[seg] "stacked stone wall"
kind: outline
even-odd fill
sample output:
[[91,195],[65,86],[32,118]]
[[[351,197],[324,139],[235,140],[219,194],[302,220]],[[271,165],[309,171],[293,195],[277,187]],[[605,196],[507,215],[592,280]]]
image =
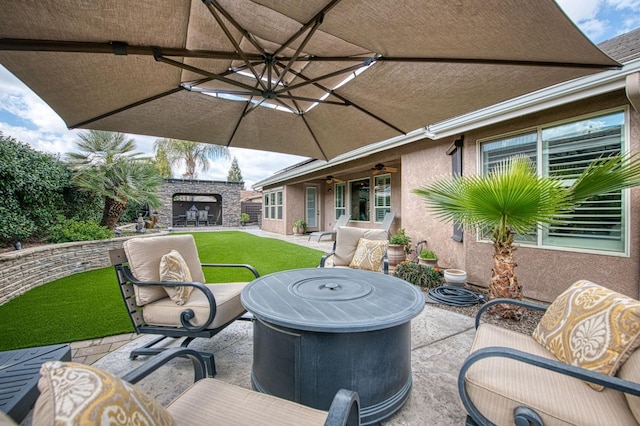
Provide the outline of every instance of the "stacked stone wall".
[[[108,254],[109,250],[122,248],[123,242],[130,238],[144,238],[144,236],[136,236],[134,237],[123,237],[106,240],[63,243],[23,249],[0,254],[0,305],[34,288],[52,281],[77,273],[106,267],[110,265]],[[114,271],[114,285],[116,285],[116,277]]]

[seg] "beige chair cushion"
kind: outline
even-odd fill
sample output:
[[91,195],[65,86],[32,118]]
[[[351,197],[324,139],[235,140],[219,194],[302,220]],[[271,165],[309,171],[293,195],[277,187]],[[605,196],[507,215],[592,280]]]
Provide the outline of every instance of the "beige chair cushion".
[[383,270],[383,262],[384,256],[388,247],[388,240],[371,240],[364,238],[360,238],[353,257],[349,265],[350,268],[380,272]]
[[[150,303],[145,306],[142,313],[145,321],[149,325],[182,327],[179,315],[186,309],[192,309],[196,317],[190,321],[195,325],[201,325],[207,320],[210,310],[205,294],[195,287],[187,302],[183,305],[179,306],[167,297]],[[214,320],[207,328],[212,329],[220,327],[244,314],[245,310],[240,300],[240,294],[247,283],[229,283],[225,284],[206,284],[213,294],[216,300],[217,311]]]
[[[188,266],[179,252],[172,249],[169,253],[162,256],[160,264],[160,280],[164,282],[193,282]],[[164,287],[164,289],[171,299],[178,305],[183,305],[188,299],[194,287],[188,286],[179,286],[177,287]]]
[[[517,406],[527,405],[539,413],[546,426],[555,425],[636,425],[635,419],[630,411],[623,393],[609,389],[599,392],[585,385],[583,381],[509,359],[498,357],[493,357],[476,362],[469,370],[465,378],[465,383],[471,398],[482,414],[494,423],[500,425],[513,424],[513,411]],[[490,346],[508,347],[550,359],[556,359],[551,353],[541,346],[530,336],[489,324],[482,323],[477,330],[471,352]]]
[[34,409],[32,425],[89,425],[108,424],[169,425],[174,424],[171,414],[160,404],[133,385],[104,371],[82,364],[56,361],[44,363],[40,369],[41,377],[38,383],[40,394]]
[[[562,362],[613,376],[630,355],[640,344],[640,302],[591,282],[583,280],[575,283],[557,297],[544,314],[533,334],[533,338],[546,348]],[[589,383],[594,389],[603,390],[602,386]]]
[[[193,236],[187,233],[186,235],[175,235],[132,238],[124,242],[123,246],[128,260],[131,271],[136,278],[141,281],[160,281],[160,264],[162,256],[173,250],[180,252],[189,268],[193,281],[202,283],[206,282]],[[152,286],[146,287],[134,286],[137,306],[142,306],[159,299],[166,297],[167,293],[162,286]]]
[[178,425],[219,425],[223,426],[234,425],[275,425],[279,426],[324,425],[327,416],[326,412],[315,409],[282,399],[229,384],[216,379],[205,378],[197,382],[179,397],[166,407]]
[[371,240],[388,240],[388,235],[385,230],[377,229],[369,229],[349,227],[338,227],[336,235],[336,246],[334,260],[334,266],[349,266],[354,255],[360,238],[363,238]]
[[[622,365],[617,374],[618,377],[636,383],[640,383],[640,350],[635,350],[628,360]],[[640,423],[640,397],[628,394],[625,394],[629,407],[638,423]]]

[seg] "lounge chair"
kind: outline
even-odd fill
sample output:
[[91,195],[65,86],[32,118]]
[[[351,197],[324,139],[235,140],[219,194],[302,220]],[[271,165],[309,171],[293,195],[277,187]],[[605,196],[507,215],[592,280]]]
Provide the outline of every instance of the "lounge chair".
[[332,236],[332,240],[335,240],[336,233],[338,228],[346,226],[351,216],[344,214],[339,217],[334,226],[333,230],[329,231],[316,231],[311,233],[308,238],[308,241],[310,241],[312,237],[315,238],[317,237],[317,241],[319,242],[323,236],[330,235]]
[[[205,378],[205,363],[198,352],[188,348],[173,348],[120,378],[97,368],[80,364],[60,362],[47,362],[41,369],[42,376],[38,384],[40,395],[35,405],[32,425],[57,424],[99,424],[110,421],[120,424],[258,425],[299,425],[354,426],[359,425],[359,398],[356,392],[340,389],[326,412],[273,396],[254,391],[211,378]],[[175,357],[188,357],[194,366],[194,383],[166,407],[134,385]]]
[[[109,251],[111,261],[115,268],[123,299],[136,333],[156,334],[160,337],[131,352],[130,356],[132,360],[141,355],[156,355],[166,348],[154,346],[168,337],[176,338],[187,337],[180,346],[185,347],[197,337],[210,338],[247,312],[240,302],[240,295],[247,282],[239,282],[207,285],[202,267],[224,267],[243,268],[249,270],[253,277],[259,277],[258,273],[251,265],[233,264],[201,264],[193,235],[179,235],[132,238],[124,243],[123,249]],[[208,365],[210,376],[216,373],[213,353],[201,353]]]
[[387,212],[384,217],[380,229],[384,230],[389,234],[393,221],[395,217],[395,213],[391,212]]
[[336,237],[332,252],[323,255],[320,262],[320,267],[338,267],[371,270],[388,274],[389,267],[387,254],[388,242],[388,236],[387,232],[381,229],[372,229],[349,227],[338,227]]
[[[478,311],[476,319],[476,334],[470,354],[459,372],[458,385],[461,400],[468,414],[466,425],[511,424],[536,425],[623,425],[640,423],[640,351],[636,349],[640,336],[638,325],[640,313],[640,302],[587,281],[577,281],[548,307],[511,299],[496,299],[486,304]],[[546,311],[533,335],[527,335],[488,323],[480,323],[482,313],[496,304],[510,304]]]

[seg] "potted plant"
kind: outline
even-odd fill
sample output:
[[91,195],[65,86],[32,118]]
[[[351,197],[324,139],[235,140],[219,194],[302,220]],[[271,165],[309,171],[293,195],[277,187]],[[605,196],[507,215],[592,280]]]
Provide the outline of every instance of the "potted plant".
[[250,222],[250,217],[248,213],[241,213],[240,218],[240,222],[242,226],[245,226],[246,223]]
[[394,266],[405,260],[407,254],[411,253],[411,238],[407,235],[404,228],[399,228],[396,233],[391,236],[389,242],[389,246],[387,251],[389,263],[390,266]]
[[306,232],[307,224],[303,219],[298,219],[293,222],[293,231],[294,235],[301,235],[305,233]]
[[420,253],[419,254],[419,264],[426,266],[432,267],[433,269],[437,268],[437,263],[438,259],[434,251],[425,249],[422,249]]

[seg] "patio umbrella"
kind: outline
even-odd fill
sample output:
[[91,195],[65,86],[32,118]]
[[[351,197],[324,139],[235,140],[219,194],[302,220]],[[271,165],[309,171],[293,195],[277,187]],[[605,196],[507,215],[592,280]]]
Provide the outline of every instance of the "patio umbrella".
[[70,128],[96,129],[157,136],[295,154],[326,160],[343,153],[570,79],[619,65],[587,40],[552,0],[479,0],[475,1],[427,0],[297,0],[114,0],[97,2],[89,0],[4,0],[0,17],[0,62],[54,109]]

